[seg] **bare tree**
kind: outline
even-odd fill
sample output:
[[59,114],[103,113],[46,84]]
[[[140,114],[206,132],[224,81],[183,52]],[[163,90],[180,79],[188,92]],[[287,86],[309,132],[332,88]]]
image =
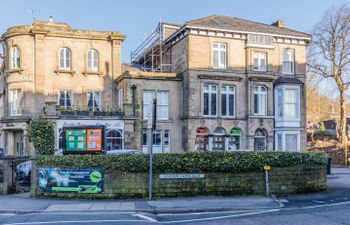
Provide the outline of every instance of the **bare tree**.
[[310,50],[310,61],[308,65],[311,72],[319,75],[326,79],[332,80],[335,84],[339,93],[339,99],[340,123],[339,130],[341,142],[345,149],[345,164],[347,164],[347,146],[346,123],[345,93],[350,85],[350,10],[346,3],[337,7],[333,7],[325,12],[321,22],[314,27],[313,39]]

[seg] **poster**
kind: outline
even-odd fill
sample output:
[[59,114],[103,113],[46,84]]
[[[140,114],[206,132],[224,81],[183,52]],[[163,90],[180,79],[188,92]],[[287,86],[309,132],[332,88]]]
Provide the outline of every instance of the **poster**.
[[102,169],[79,169],[57,168],[39,168],[38,171],[39,182],[39,186],[42,191],[49,192],[65,192],[88,193],[99,193],[103,192],[104,184],[104,173]]
[[67,129],[66,132],[66,150],[71,151],[81,151],[86,150],[86,130],[84,129]]
[[102,150],[102,129],[87,129],[87,150],[100,151]]

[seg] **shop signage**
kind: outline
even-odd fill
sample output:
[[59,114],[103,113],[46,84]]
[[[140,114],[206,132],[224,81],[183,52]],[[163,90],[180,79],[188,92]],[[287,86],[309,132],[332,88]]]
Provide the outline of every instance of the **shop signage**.
[[161,179],[202,179],[204,178],[204,174],[160,174],[159,177]]
[[104,126],[87,126],[85,127],[66,127],[63,129],[65,139],[64,148],[66,152],[76,152],[84,153],[99,152],[104,150],[104,130],[105,130]]
[[208,135],[209,133],[208,129],[204,127],[201,127],[197,129],[196,134],[199,135]]
[[104,184],[104,173],[102,169],[77,169],[55,168],[38,168],[39,180],[39,186],[42,191],[49,192],[65,192],[88,193],[90,194],[95,193],[99,193],[103,192]]
[[240,136],[241,135],[241,131],[240,130],[236,128],[232,128],[230,132],[230,135],[235,136]]

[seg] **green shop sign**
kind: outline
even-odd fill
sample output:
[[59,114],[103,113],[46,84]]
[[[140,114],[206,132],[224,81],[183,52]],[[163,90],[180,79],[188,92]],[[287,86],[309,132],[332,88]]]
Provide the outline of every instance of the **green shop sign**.
[[240,136],[241,135],[241,131],[240,130],[236,128],[232,128],[230,132],[231,135],[234,136]]
[[77,169],[55,168],[39,168],[39,186],[43,192],[66,192],[87,193],[91,194],[95,193],[99,193],[103,192],[104,180],[104,174],[102,169]]

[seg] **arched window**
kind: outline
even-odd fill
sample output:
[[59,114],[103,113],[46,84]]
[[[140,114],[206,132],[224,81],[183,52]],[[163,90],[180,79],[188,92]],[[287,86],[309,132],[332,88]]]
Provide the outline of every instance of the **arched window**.
[[256,86],[254,89],[254,107],[253,107],[255,116],[256,115],[266,115],[267,113],[267,91],[266,87],[262,86]]
[[99,59],[99,55],[97,51],[98,50],[93,49],[89,49],[91,50],[88,50],[87,54],[88,60],[88,69],[87,67],[88,71],[90,71],[97,72],[98,70]]
[[21,63],[20,58],[20,50],[18,46],[13,46],[12,49],[11,58],[12,56],[11,61],[12,69],[19,69],[21,65],[19,64]]
[[254,150],[261,151],[266,151],[266,132],[262,129],[260,128],[256,130],[254,136]]
[[224,129],[220,127],[218,127],[214,130],[213,134],[212,145],[212,150],[216,150],[223,151],[225,150],[225,135],[226,133]]
[[208,128],[204,127],[199,127],[196,131],[196,137],[195,142],[196,150],[201,151],[207,151],[208,149],[208,138],[209,132]]
[[230,133],[228,139],[228,146],[227,150],[231,151],[236,150],[241,150],[241,141],[242,133],[240,129],[236,128],[232,128],[230,131]]
[[106,136],[106,150],[119,150],[123,149],[123,138],[122,134],[120,130],[116,130],[115,129],[107,131]]
[[59,54],[59,65],[60,69],[69,70],[71,70],[71,52],[69,48],[61,48]]

